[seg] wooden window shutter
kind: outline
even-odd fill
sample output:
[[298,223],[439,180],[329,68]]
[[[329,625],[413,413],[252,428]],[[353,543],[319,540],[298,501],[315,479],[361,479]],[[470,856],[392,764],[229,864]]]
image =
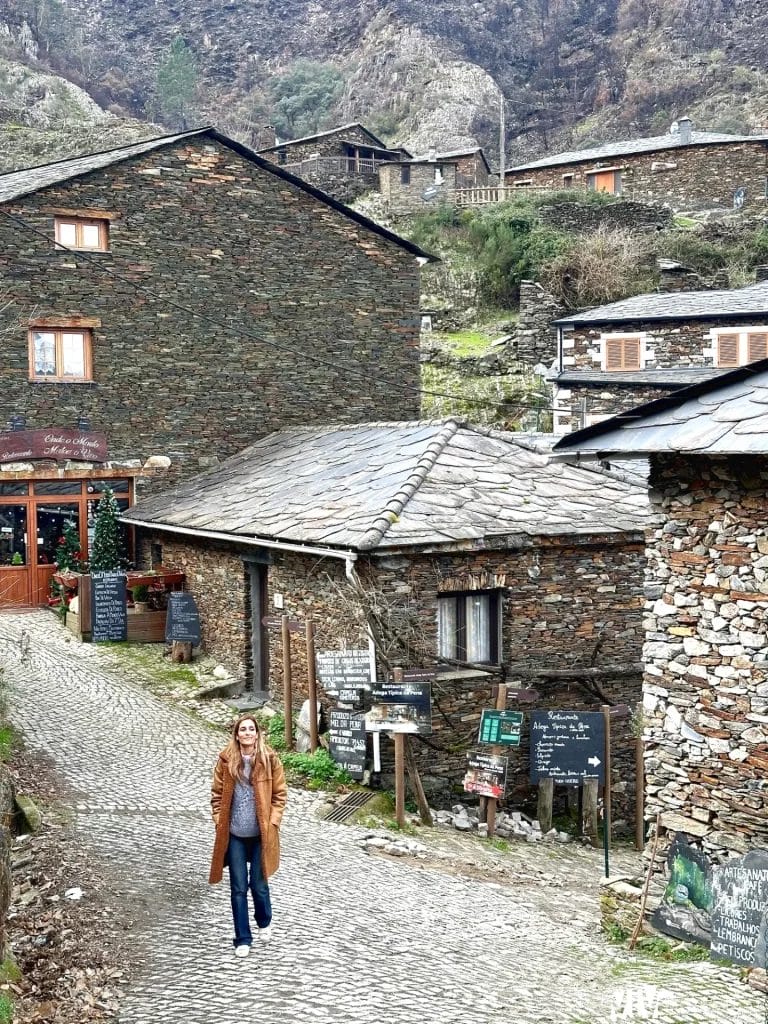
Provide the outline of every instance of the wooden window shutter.
[[622,362],[623,346],[622,339],[607,339],[605,343],[605,366],[606,370],[618,370],[622,368]]
[[748,362],[753,362],[758,360],[765,359],[768,355],[768,333],[750,333],[748,336]]
[[739,365],[739,334],[723,334],[718,336],[718,355],[717,362],[720,367],[735,366]]
[[605,341],[605,370],[612,371],[625,369],[634,370],[640,369],[640,338],[612,338]]

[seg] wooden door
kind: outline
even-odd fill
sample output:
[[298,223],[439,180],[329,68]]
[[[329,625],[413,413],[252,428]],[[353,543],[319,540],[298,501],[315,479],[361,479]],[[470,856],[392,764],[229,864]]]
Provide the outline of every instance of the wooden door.
[[608,193],[612,194],[616,192],[615,181],[615,171],[596,172],[593,176],[594,191]]
[[0,506],[0,607],[23,606],[30,604],[30,587],[31,571],[29,565],[28,523],[28,502],[17,498],[5,501]]

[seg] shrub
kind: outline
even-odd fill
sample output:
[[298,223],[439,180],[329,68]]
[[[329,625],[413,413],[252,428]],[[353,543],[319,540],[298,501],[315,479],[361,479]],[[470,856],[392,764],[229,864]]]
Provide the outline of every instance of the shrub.
[[600,227],[593,234],[583,236],[564,253],[554,258],[542,268],[540,279],[543,285],[564,304],[571,308],[604,304],[647,290],[653,286],[653,275],[649,250],[643,237],[625,229]]
[[351,776],[333,760],[325,749],[319,748],[314,754],[308,753],[282,752],[280,756],[287,773],[293,781],[304,781],[309,788],[325,788],[330,785],[335,786],[352,783]]

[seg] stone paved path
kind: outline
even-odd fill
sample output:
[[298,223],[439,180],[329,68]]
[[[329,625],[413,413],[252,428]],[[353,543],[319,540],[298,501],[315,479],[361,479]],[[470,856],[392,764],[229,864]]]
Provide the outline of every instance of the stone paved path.
[[[77,827],[85,846],[121,869],[125,899],[146,902],[153,911],[133,934],[138,965],[121,1013],[120,1024],[230,1024],[253,1019],[269,1024],[605,1024],[612,1021],[657,1021],[663,1024],[756,1024],[764,1019],[763,999],[739,982],[736,972],[704,963],[673,965],[633,960],[603,943],[597,933],[595,900],[584,897],[573,921],[555,892],[551,914],[537,891],[473,881],[361,853],[355,829],[316,822],[301,812],[302,797],[292,798],[283,828],[283,866],[273,882],[276,940],[242,962],[232,956],[227,885],[208,887],[206,880],[212,833],[207,807],[210,774],[221,736],[143,691],[118,673],[105,650],[74,641],[46,611],[24,615],[0,614],[0,658],[12,688],[12,716],[31,747],[47,752],[72,788]],[[22,630],[31,638],[26,656],[20,657]]]

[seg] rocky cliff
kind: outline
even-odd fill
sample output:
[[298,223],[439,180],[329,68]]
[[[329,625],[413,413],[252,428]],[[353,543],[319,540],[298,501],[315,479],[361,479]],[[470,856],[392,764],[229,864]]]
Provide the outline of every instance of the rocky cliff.
[[[741,131],[765,125],[768,94],[761,43],[768,30],[768,9],[751,0],[440,0],[202,0],[5,0],[0,11],[0,55],[38,74],[55,73],[82,90],[102,109],[94,117],[116,116],[193,123],[210,122],[249,142],[258,126],[276,113],[271,88],[302,61],[334,68],[339,85],[315,112],[321,124],[361,119],[391,138],[416,149],[459,146],[479,140],[496,156],[500,90],[506,97],[509,163],[551,150],[608,138],[663,131],[673,118],[688,112],[700,126]],[[191,100],[174,116],[158,91],[158,69],[167,68],[171,46],[180,36],[187,48]],[[0,97],[7,122],[6,83],[0,69]],[[88,106],[78,92],[74,100],[89,118]]]

